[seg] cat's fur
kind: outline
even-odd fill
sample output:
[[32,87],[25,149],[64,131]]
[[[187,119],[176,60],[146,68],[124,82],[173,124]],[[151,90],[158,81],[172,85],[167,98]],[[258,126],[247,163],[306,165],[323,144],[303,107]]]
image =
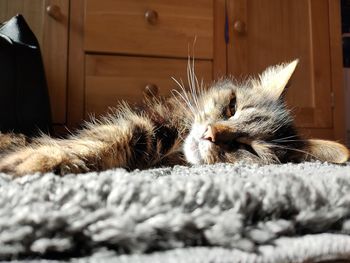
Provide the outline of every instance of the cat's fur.
[[13,148],[17,141],[0,140],[0,149],[4,150],[0,162],[0,171],[18,176],[38,172],[54,172],[58,174],[75,173],[104,170],[116,167],[131,169],[190,163],[195,164],[210,164],[218,162],[231,162],[244,161],[262,164],[293,162],[301,162],[307,160],[317,160],[342,163],[348,160],[349,153],[346,147],[336,142],[320,140],[308,140],[301,138],[294,125],[293,119],[283,101],[282,94],[297,64],[297,60],[290,63],[267,68],[258,79],[251,79],[239,85],[228,79],[217,82],[208,90],[201,89],[191,69],[189,76],[191,90],[187,92],[184,89],[168,100],[162,101],[155,99],[148,100],[144,108],[132,109],[126,104],[121,104],[115,112],[104,119],[87,124],[85,129],[66,139],[55,139],[48,137],[38,138],[26,146],[23,140],[17,140],[19,147]]

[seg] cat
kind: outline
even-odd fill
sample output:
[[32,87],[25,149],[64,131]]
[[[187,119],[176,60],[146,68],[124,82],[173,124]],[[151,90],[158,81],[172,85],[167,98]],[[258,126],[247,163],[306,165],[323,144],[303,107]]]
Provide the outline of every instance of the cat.
[[239,84],[230,79],[223,79],[214,83],[209,89],[202,89],[190,67],[189,74],[190,90],[186,91],[182,84],[178,83],[182,88],[182,92],[176,91],[167,101],[155,98],[146,100],[145,107],[133,109],[125,103],[121,103],[114,112],[101,119],[89,122],[83,129],[66,139],[53,139],[45,135],[26,144],[21,139],[18,147],[14,147],[7,139],[7,145],[11,145],[10,150],[5,150],[6,146],[0,145],[3,151],[0,163],[0,171],[17,176],[38,172],[42,173],[51,172],[62,175],[69,173],[79,173],[104,170],[117,167],[125,168],[129,170],[165,166],[192,164],[212,164],[220,162],[235,163],[241,161],[262,164],[273,164],[317,160],[335,163],[345,163],[349,157],[348,148],[336,142],[313,139],[303,139],[296,129],[292,116],[283,99],[283,93],[298,63],[298,59],[291,62],[269,67],[257,78],[252,78]]

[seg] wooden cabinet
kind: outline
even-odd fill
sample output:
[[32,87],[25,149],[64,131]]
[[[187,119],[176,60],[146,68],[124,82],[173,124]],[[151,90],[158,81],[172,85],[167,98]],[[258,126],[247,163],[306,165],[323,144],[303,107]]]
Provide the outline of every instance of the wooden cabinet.
[[297,126],[307,135],[343,140],[345,135],[344,120],[344,100],[338,93],[342,93],[340,34],[340,24],[339,1],[331,0],[302,0],[294,1],[272,0],[227,0],[228,19],[230,26],[229,43],[227,49],[227,72],[235,76],[260,73],[266,66],[299,58],[300,62],[292,79],[290,87],[287,92],[287,101],[292,110],[296,115]]
[[219,25],[223,29],[224,17],[215,21],[216,13],[223,12],[226,1],[202,0],[189,1],[183,0],[124,0],[76,0],[71,2],[71,11],[68,106],[68,124],[73,127],[91,114],[100,115],[107,111],[109,107],[117,105],[118,100],[126,100],[132,103],[140,102],[151,86],[156,95],[168,96],[177,85],[173,78],[187,83],[187,64],[189,55],[194,55],[196,59],[195,65],[197,76],[209,84],[221,71],[224,75],[226,71],[225,50],[225,42],[216,41]]
[[186,72],[187,60],[190,51],[188,47],[193,45],[196,37],[196,57],[201,60],[196,64],[199,75],[209,82],[212,80],[213,38],[213,0],[179,1],[171,1],[153,0],[149,1],[131,0],[127,1],[119,0],[85,0],[85,17],[83,27],[84,34],[83,45],[85,60],[85,78],[84,117],[92,113],[98,115],[102,114],[111,106],[115,106],[122,99],[132,103],[139,103],[152,85],[154,95],[169,96],[172,89],[176,88],[176,83],[171,78],[187,80]]
[[[52,117],[54,124],[58,124],[62,125],[66,123],[66,106],[67,84],[67,66],[68,42],[69,0],[0,0],[0,21],[6,21],[18,13],[22,13],[38,40],[40,45],[44,63],[50,98],[52,113]],[[55,6],[59,10],[60,16],[55,18],[49,15],[46,9],[50,6]]]

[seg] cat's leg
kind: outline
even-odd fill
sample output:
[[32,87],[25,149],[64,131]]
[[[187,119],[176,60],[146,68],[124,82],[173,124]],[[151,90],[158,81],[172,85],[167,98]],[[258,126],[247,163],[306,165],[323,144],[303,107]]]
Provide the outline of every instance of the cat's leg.
[[145,116],[129,113],[127,117],[121,117],[113,121],[107,122],[103,124],[92,124],[76,135],[68,139],[62,139],[42,138],[30,145],[19,149],[3,157],[0,161],[0,171],[19,176],[26,174],[38,172],[53,172],[61,174],[103,170],[114,167],[135,168],[146,168],[159,161],[160,157],[159,148],[160,144],[156,137],[156,129],[152,121]]

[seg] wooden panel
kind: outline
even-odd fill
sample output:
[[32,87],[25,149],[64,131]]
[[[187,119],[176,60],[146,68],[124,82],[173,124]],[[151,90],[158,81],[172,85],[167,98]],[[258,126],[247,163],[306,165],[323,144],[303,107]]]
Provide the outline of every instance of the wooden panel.
[[334,107],[333,111],[334,127],[334,135],[335,139],[343,143],[347,142],[346,141],[346,129],[345,116],[346,112],[345,103],[345,99],[344,81],[342,63],[342,50],[341,27],[340,0],[329,0],[329,12],[330,34],[331,65],[332,71],[332,85],[334,97]]
[[303,138],[312,138],[332,140],[336,140],[335,136],[334,138],[333,129],[331,128],[300,128],[298,129]]
[[[106,111],[109,106],[116,106],[117,102],[122,99],[132,102],[138,102],[142,101],[144,89],[147,84],[153,84],[157,85],[160,91],[160,95],[165,96],[169,95],[172,89],[177,88],[176,83],[170,78],[173,77],[186,83],[187,79],[186,71],[187,59],[168,59],[137,57],[111,56],[103,56],[87,55],[86,60],[86,85],[85,98],[86,114],[93,113],[100,114]],[[212,79],[212,61],[200,61],[198,60],[195,65],[196,74],[199,80],[203,78],[205,83],[209,83]]]
[[[196,38],[195,51],[195,57],[211,59],[213,56],[213,0],[195,0],[191,1],[183,0],[130,0],[126,1],[122,0],[86,0],[85,15],[85,42],[84,47],[86,51],[116,53],[120,53],[177,57],[187,57],[189,53],[188,47],[193,45],[195,37]],[[158,21],[154,24],[148,23],[145,19],[145,13],[148,9],[156,11],[158,15]]]
[[[277,0],[228,0],[228,9],[231,27],[230,34],[230,43],[228,49],[228,72],[234,76],[239,77],[250,74],[257,74],[268,66],[299,58],[300,62],[292,79],[292,84],[287,93],[287,101],[296,113],[296,120],[299,127],[332,127],[331,90],[332,82],[331,78],[329,38],[329,19],[328,0],[283,1]],[[245,33],[240,33],[233,30],[232,25],[237,21],[243,21],[246,25]]]
[[50,136],[58,138],[65,138],[70,135],[71,135],[71,131],[64,125],[57,124],[53,125],[53,132]]
[[82,122],[84,115],[84,85],[85,77],[84,73],[85,67],[85,58],[83,50],[83,30],[84,12],[81,11],[84,10],[84,0],[74,0],[70,2],[70,17],[69,40],[69,56],[68,79],[67,108],[67,123],[70,128],[74,128],[78,126]]
[[214,3],[214,58],[213,63],[214,79],[219,79],[227,74],[227,54],[225,38],[226,7],[226,0],[215,0]]
[[67,83],[68,37],[69,7],[69,0],[45,0],[45,7],[51,5],[58,5],[62,14],[61,20],[56,20],[45,13],[43,34],[42,51],[48,85],[51,105],[53,122],[57,124],[62,124],[66,123],[66,105]]
[[8,5],[8,0],[0,0],[0,24],[7,20],[8,19],[7,15]]
[[[7,7],[7,15],[9,15],[11,17],[17,14],[18,13],[22,13],[24,15],[23,13],[24,9],[24,0],[8,0]],[[41,17],[43,16],[41,15],[40,15]]]

